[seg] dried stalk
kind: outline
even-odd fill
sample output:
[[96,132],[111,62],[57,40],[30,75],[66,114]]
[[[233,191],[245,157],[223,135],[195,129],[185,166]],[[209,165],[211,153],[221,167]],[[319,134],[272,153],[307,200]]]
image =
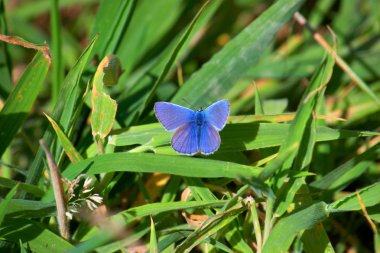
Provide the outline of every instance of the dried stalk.
[[67,240],[69,239],[69,232],[68,223],[66,215],[66,202],[64,196],[64,191],[60,173],[52,155],[42,138],[39,142],[43,149],[46,155],[47,160],[50,173],[51,180],[54,192],[57,210],[57,217],[60,235]]

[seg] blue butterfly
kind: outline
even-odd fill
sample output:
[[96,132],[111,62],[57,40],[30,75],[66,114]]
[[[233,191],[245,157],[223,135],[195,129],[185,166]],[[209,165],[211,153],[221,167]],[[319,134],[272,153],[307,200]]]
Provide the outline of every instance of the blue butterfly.
[[216,102],[204,110],[201,108],[196,111],[174,104],[166,102],[156,102],[154,108],[155,114],[159,121],[167,131],[175,131],[171,141],[171,145],[176,152],[188,155],[193,155],[199,152],[205,155],[209,155],[215,152],[220,147],[221,140],[218,132],[224,128],[229,114],[229,102],[226,100],[221,100]]

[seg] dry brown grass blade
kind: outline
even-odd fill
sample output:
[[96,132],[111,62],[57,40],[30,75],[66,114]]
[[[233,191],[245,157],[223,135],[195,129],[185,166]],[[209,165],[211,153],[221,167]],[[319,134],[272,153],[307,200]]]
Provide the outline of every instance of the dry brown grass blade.
[[[329,53],[333,55],[337,64],[354,82],[358,87],[364,91],[380,106],[380,100],[368,87],[365,83],[350,67],[335,51],[329,44],[321,34],[316,31],[316,29],[311,26],[303,15],[298,12],[294,13],[294,18],[300,25],[305,27],[312,35],[315,41],[325,49]],[[333,31],[329,28],[330,32]]]
[[33,49],[39,51],[41,51],[47,60],[51,63],[51,57],[49,49],[50,48],[46,45],[48,44],[41,45],[37,45],[29,42],[19,37],[15,36],[8,36],[0,34],[0,41],[4,41],[4,42],[12,44],[21,46],[27,48]]
[[70,236],[69,233],[68,221],[66,215],[66,202],[64,196],[64,191],[60,173],[52,155],[42,138],[39,142],[44,151],[46,155],[47,160],[50,173],[51,180],[54,192],[57,210],[57,217],[60,235],[65,239],[68,240]]
[[369,216],[364,203],[358,191],[357,190],[356,194],[360,205],[362,209],[364,215],[370,226],[374,233],[377,233],[377,228],[375,224],[371,219]]

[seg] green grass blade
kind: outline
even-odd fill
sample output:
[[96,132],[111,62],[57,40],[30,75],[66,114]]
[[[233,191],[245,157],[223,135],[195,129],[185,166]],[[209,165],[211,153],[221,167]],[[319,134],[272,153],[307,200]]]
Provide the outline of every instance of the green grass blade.
[[[235,123],[233,124],[227,124],[226,126],[220,134],[222,141],[221,146],[218,152],[225,152],[240,151],[279,146],[284,142],[284,135],[288,133],[290,128],[290,124],[282,123]],[[171,137],[171,133],[166,132],[158,122],[154,124],[144,125],[133,127],[125,131],[121,131],[113,134],[110,144],[117,146],[125,146],[139,144],[143,145],[149,149],[153,149],[158,146],[169,144]],[[316,141],[318,142],[335,140],[355,137],[378,136],[380,133],[373,132],[341,130],[324,127],[317,127],[316,132],[317,132]]]
[[41,52],[38,52],[32,61],[25,70],[18,83],[7,99],[3,108],[0,114],[0,139],[2,140],[0,144],[0,158],[23,123],[32,107],[39,93],[49,68],[50,62]]
[[[286,155],[286,164],[278,168],[278,163],[273,163],[268,165],[260,177],[265,179],[273,175],[277,170],[288,171],[293,162],[293,160],[297,154],[299,148],[303,151],[305,150],[300,146],[305,137],[306,128],[309,128],[308,132],[313,130],[310,127],[310,120],[312,116],[312,112],[316,105],[319,94],[323,94],[324,89],[331,77],[334,64],[334,60],[331,55],[327,55],[322,63],[320,68],[314,75],[308,88],[304,94],[298,109],[294,120],[291,124],[287,135],[282,145],[281,145],[277,159],[282,159],[282,157]],[[289,152],[292,148],[295,152]]]
[[[127,75],[125,77],[136,67],[145,62],[143,58],[148,57],[148,61],[155,57],[155,55],[149,55],[150,51],[154,48],[158,47],[158,50],[162,50],[161,46],[169,44],[173,36],[171,36],[165,41],[165,36],[176,24],[181,16],[184,2],[173,0],[158,0],[154,1],[144,0],[136,1],[137,5],[127,30],[123,35],[116,53],[121,59],[121,61]],[[149,18],[147,18],[147,13],[149,13]],[[172,10],[169,13],[168,10]]]
[[52,103],[55,104],[58,99],[59,92],[61,88],[62,83],[64,74],[64,66],[62,54],[61,21],[59,9],[59,0],[51,0],[51,12],[50,10],[51,17],[51,35],[52,65]]
[[150,231],[151,229],[150,240],[150,253],[158,253],[158,249],[157,238],[156,233],[155,226],[152,216],[151,218],[151,224]]
[[50,217],[55,215],[56,211],[56,207],[55,203],[47,203],[39,201],[26,200],[20,199],[12,199],[8,207],[6,212],[7,216],[13,217],[24,218],[37,218]]
[[[95,37],[78,60],[76,64],[68,74],[64,80],[60,94],[60,98],[57,103],[52,114],[52,118],[61,126],[62,130],[66,133],[70,130],[68,129],[73,126],[73,117],[75,110],[80,103],[86,87],[81,81],[81,75],[88,60],[95,42],[97,37]],[[26,183],[37,184],[41,176],[44,164],[43,163],[44,153],[41,147],[38,152],[27,174]],[[45,143],[49,146],[54,142],[54,133],[52,129],[48,128],[44,135]],[[51,149],[52,153],[59,157],[60,153],[55,152],[55,150]]]
[[[293,121],[289,130],[289,136],[280,148],[279,155],[280,157],[282,150],[285,150],[287,144],[289,148],[296,145],[299,145],[299,150],[294,160],[291,158],[285,163],[293,164],[291,169],[297,171],[308,171],[308,168],[311,163],[316,141],[316,129],[317,119],[312,115],[315,115],[318,108],[318,104],[322,105],[325,87],[331,76],[334,64],[333,56],[328,55],[327,58],[311,82],[310,87],[305,93],[302,100],[303,103],[297,112],[295,120]],[[282,185],[278,192],[275,206],[275,212],[277,216],[281,216],[286,212],[288,207],[293,201],[293,199],[299,189],[305,182],[305,177],[301,177],[297,178],[290,178],[290,180]],[[298,141],[295,139],[287,143],[287,141],[297,135],[299,132]],[[279,176],[278,180],[280,183],[285,176]]]
[[[12,71],[11,61],[7,44],[5,43],[0,43],[0,74],[1,78],[0,83],[0,96],[4,99],[8,96],[12,89],[12,82],[11,69]],[[0,0],[0,34],[8,34],[7,28],[7,24],[5,15],[4,0]]]
[[81,161],[84,159],[83,158],[73,145],[69,139],[59,126],[51,117],[46,114],[45,115],[49,121],[54,130],[59,141],[64,150],[72,163],[76,163]]
[[64,171],[63,176],[71,180],[83,173],[90,175],[115,171],[125,171],[150,173],[157,172],[190,177],[212,178],[216,177],[237,178],[245,178],[256,177],[260,171],[257,168],[233,163],[213,160],[201,159],[196,159],[188,157],[178,156],[158,155],[146,153],[132,154],[134,153],[116,153],[112,154],[107,154],[98,156],[84,160],[76,164],[72,164]]
[[380,153],[380,143],[372,147],[367,150],[358,156],[354,157],[330,172],[318,180],[315,181],[310,184],[311,189],[318,191],[324,190],[335,191],[342,189],[359,177],[365,172],[373,161]]
[[20,183],[7,178],[1,177],[0,178],[0,186],[8,188],[11,188],[17,185],[18,184],[19,189],[32,194],[37,197],[39,197],[43,196],[45,192],[40,188],[37,186],[29,184],[24,183]]
[[156,91],[159,86],[164,80],[178,57],[183,47],[187,43],[192,33],[193,29],[197,23],[206,7],[208,4],[208,0],[200,9],[195,16],[185,31],[172,51],[169,55],[165,55],[165,64],[159,74],[158,78],[154,82],[153,86],[149,87],[144,93],[145,94],[138,97],[132,93],[135,97],[126,98],[126,100],[136,100],[133,105],[129,105],[129,108],[134,108],[123,121],[126,122],[131,122],[135,117],[139,117],[147,106],[154,96]]
[[211,236],[216,233],[221,229],[232,222],[237,216],[247,209],[247,207],[241,204],[224,212],[217,214],[203,222],[195,231],[191,234],[176,248],[175,252],[190,252],[196,246]]
[[102,59],[108,54],[115,52],[122,38],[123,32],[125,32],[132,17],[137,1],[133,0],[119,0],[109,1],[105,0],[101,1],[92,33],[92,37],[99,33],[99,39],[97,43],[94,47],[93,53],[98,55],[99,58]]
[[313,226],[327,218],[328,214],[326,204],[322,202],[318,202],[311,205],[300,210],[296,210],[289,215],[279,220],[272,230],[268,238],[265,242],[262,252],[264,253],[275,252],[287,252],[292,242],[297,234],[303,230],[312,228]]
[[112,216],[112,219],[116,220],[122,220],[126,225],[136,219],[151,215],[155,215],[160,213],[179,210],[195,208],[204,209],[215,207],[221,207],[227,202],[223,200],[215,200],[213,201],[187,201],[189,202],[182,201],[178,202],[158,203],[147,204],[142,206],[134,207],[122,212]]
[[18,185],[15,185],[8,193],[4,199],[0,202],[0,225],[2,225],[3,221],[9,207],[9,204],[12,198],[13,198],[17,191]]
[[188,102],[197,108],[210,104],[225,96],[228,91],[232,88],[234,83],[254,64],[256,63],[280,28],[288,21],[299,8],[304,0],[280,0],[275,3],[226,45],[205,64],[204,64],[200,70],[193,74],[190,78],[173,98],[172,102],[179,104],[183,104],[182,98],[186,98]]
[[35,252],[44,253],[49,253],[53,252],[62,253],[66,252],[73,247],[71,244],[49,230],[39,223],[37,222],[25,219],[17,219],[9,218],[5,223],[0,229],[0,234],[3,236],[1,237],[19,244],[19,238],[23,238],[23,243],[28,245],[29,249]]
[[255,91],[255,115],[263,115],[265,114],[263,108],[262,101],[259,94],[259,91],[255,82],[253,82],[254,87]]
[[[126,225],[132,222],[137,219],[151,215],[161,214],[161,213],[180,210],[187,209],[191,209],[195,208],[204,209],[215,207],[222,207],[227,201],[218,200],[216,201],[198,201],[180,202],[158,203],[148,204],[141,206],[135,207],[111,216],[111,219],[115,222]],[[102,233],[96,233],[96,229],[92,229],[96,234],[86,244],[86,242],[79,246],[71,252],[87,252],[83,250],[91,250],[107,242],[111,238],[103,236],[108,234]],[[103,246],[106,248],[110,247],[115,250],[121,248],[118,241],[115,245]],[[149,232],[150,228],[148,227],[147,229],[141,232],[145,233]]]
[[[361,207],[359,201],[355,192],[351,194],[336,201],[332,203],[328,206],[328,210],[331,212],[350,211],[361,210]],[[376,183],[362,189],[358,191],[366,207],[370,207],[380,203],[380,183]]]
[[[316,224],[314,227],[303,232],[301,238],[304,248],[305,252],[309,253],[313,253],[324,252],[333,253],[334,249],[326,231],[323,224]],[[303,203],[299,205],[308,205],[314,203],[307,185],[305,183],[297,193],[298,197],[293,201],[296,203]]]

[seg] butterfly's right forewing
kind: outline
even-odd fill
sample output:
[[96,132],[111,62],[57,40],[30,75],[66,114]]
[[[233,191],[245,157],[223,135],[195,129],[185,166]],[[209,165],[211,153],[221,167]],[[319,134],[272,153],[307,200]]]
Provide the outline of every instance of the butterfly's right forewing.
[[166,130],[171,131],[172,131],[184,125],[193,121],[194,116],[195,112],[187,108],[181,106],[166,102],[156,102],[154,108],[154,109],[156,116],[160,122],[165,128]]
[[221,100],[217,102],[216,102],[207,108],[206,109],[204,113],[205,113],[205,117],[207,122],[213,126],[216,130],[221,131],[224,127],[226,123],[229,113],[229,104],[228,100]]

